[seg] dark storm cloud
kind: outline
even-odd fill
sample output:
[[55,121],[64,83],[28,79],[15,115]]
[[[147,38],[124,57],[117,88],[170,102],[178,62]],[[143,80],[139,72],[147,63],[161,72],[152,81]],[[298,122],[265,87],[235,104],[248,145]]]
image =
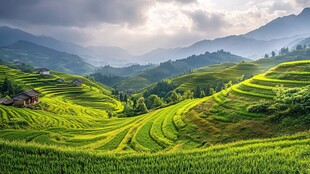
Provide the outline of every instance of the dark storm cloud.
[[194,27],[200,31],[205,32],[209,32],[210,34],[214,33],[219,32],[224,28],[231,26],[225,18],[225,14],[221,13],[210,13],[200,10],[197,11],[188,13],[187,14],[192,20],[194,24]]
[[122,24],[135,25],[145,22],[145,10],[150,6],[152,1],[146,0],[132,0],[128,1],[120,0],[48,0],[29,0],[25,1],[21,0],[0,0],[0,20],[9,21],[21,22],[33,24],[46,25],[73,26],[81,27],[93,24],[102,23]]

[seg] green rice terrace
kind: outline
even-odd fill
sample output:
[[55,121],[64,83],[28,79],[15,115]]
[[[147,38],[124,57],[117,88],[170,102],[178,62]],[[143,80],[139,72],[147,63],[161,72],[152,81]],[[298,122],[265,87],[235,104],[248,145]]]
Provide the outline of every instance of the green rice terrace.
[[[138,173],[199,173],[254,173],[310,173],[310,141],[309,126],[306,122],[297,128],[293,125],[285,126],[286,122],[282,121],[269,121],[276,117],[271,113],[258,113],[250,112],[248,108],[252,105],[265,102],[271,102],[277,94],[275,89],[282,88],[304,88],[310,85],[310,60],[282,63],[267,72],[253,77],[209,97],[194,99],[188,99],[171,106],[151,111],[143,115],[125,118],[110,117],[108,112],[119,113],[124,109],[122,103],[111,97],[109,88],[82,77],[54,72],[52,76],[43,77],[38,74],[28,74],[0,65],[0,84],[6,76],[29,88],[34,88],[41,93],[39,102],[35,108],[21,108],[0,105],[1,121],[2,128],[0,132],[0,169],[5,173],[12,171],[19,172],[70,173],[130,173],[134,171]],[[80,78],[84,81],[82,86],[73,86],[69,83],[75,78]],[[239,65],[230,65],[234,68]],[[59,84],[59,79],[64,80]]]

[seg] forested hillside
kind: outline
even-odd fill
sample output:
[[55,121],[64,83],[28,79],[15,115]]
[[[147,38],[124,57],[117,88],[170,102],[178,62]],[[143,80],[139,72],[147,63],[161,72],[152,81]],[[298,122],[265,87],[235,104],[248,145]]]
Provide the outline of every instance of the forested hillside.
[[203,54],[199,55],[192,55],[192,56],[174,61],[170,61],[164,62],[159,65],[152,68],[148,68],[134,76],[119,81],[119,82],[113,85],[119,90],[135,90],[133,91],[139,90],[155,82],[157,82],[163,79],[192,72],[194,69],[209,65],[218,64],[224,62],[235,62],[248,61],[250,60],[232,54],[221,50],[216,52],[211,53],[207,52]]

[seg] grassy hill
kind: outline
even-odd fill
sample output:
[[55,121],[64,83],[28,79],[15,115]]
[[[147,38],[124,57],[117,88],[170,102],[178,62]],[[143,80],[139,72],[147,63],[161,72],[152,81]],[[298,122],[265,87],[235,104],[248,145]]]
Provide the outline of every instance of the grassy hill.
[[[224,173],[250,172],[299,173],[309,173],[309,132],[308,115],[299,115],[297,119],[289,116],[274,122],[275,115],[271,113],[253,113],[247,110],[251,105],[271,101],[276,95],[273,90],[278,84],[288,88],[310,86],[310,78],[309,74],[310,60],[282,63],[266,73],[258,75],[239,84],[208,97],[196,99],[189,99],[173,105],[138,116],[126,118],[107,118],[105,111],[97,107],[101,102],[94,101],[99,89],[113,107],[115,111],[121,110],[120,104],[107,96],[101,86],[85,79],[85,85],[79,88],[82,92],[69,86],[64,88],[60,86],[46,85],[49,80],[36,78],[31,80],[31,76],[3,67],[1,73],[7,73],[23,82],[27,81],[43,94],[41,105],[51,104],[50,110],[38,110],[0,106],[2,129],[0,133],[2,158],[14,165],[0,166],[5,171],[37,171],[66,172],[77,171],[85,173],[98,172],[120,172],[129,173],[134,170],[146,173],[159,172],[164,173],[189,172],[198,173],[204,171]],[[58,73],[54,74],[68,81],[77,77]],[[235,141],[241,141],[225,145],[216,145]],[[270,138],[262,140],[249,140],[247,139]],[[286,136],[289,134],[297,134],[292,136]],[[19,166],[13,170],[12,166]],[[155,154],[149,152],[160,152]],[[55,107],[59,102],[60,106]],[[67,112],[73,109],[72,113]],[[17,126],[12,126],[17,122]]]
[[[2,84],[5,77],[14,81],[25,89],[35,89],[41,93],[40,98],[40,103],[35,108],[31,109],[25,108],[7,107],[0,105],[0,110],[2,114],[2,128],[18,128],[22,127],[29,128],[36,128],[59,127],[74,128],[85,127],[89,126],[90,122],[97,120],[99,121],[107,117],[107,111],[112,111],[117,112],[121,111],[123,107],[122,104],[110,96],[111,95],[109,89],[100,84],[91,81],[81,76],[65,74],[57,72],[51,72],[54,74],[50,76],[42,76],[38,74],[31,74],[22,72],[16,69],[13,69],[3,65],[0,65],[0,84]],[[77,78],[83,80],[83,86],[72,86],[71,81]]]
[[193,73],[173,78],[171,78],[172,82],[178,86],[177,89],[183,91],[190,90],[194,90],[198,86],[204,88],[208,84],[220,79],[226,82],[230,81],[230,80],[234,81],[238,81],[243,78],[248,78],[258,74],[266,72],[269,69],[283,62],[293,61],[298,60],[309,59],[310,53],[310,49],[296,50],[288,53],[284,55],[279,55],[274,57],[261,59],[252,62],[232,63],[217,64],[215,65],[203,67],[196,70]]
[[245,141],[223,145],[219,145],[204,149],[187,151],[152,154],[136,153],[132,154],[110,153],[101,153],[89,151],[83,151],[67,148],[34,144],[0,141],[0,149],[2,160],[0,164],[1,172],[8,173],[14,172],[19,173],[25,172],[26,173],[211,173],[306,173],[310,173],[310,158],[309,154],[310,144],[310,140],[309,133],[304,133],[291,136],[269,139]]
[[[100,94],[95,92],[101,87],[92,86],[92,88],[85,86],[81,88],[71,87],[68,86],[64,87],[57,85],[49,87],[36,87],[43,95],[41,104],[46,111],[41,111],[1,106],[1,110],[3,114],[2,123],[6,126],[11,125],[12,120],[21,119],[31,126],[32,129],[26,131],[22,129],[12,130],[2,130],[0,138],[5,139],[24,140],[47,144],[61,145],[74,147],[78,146],[82,149],[105,150],[124,151],[122,150],[137,151],[146,151],[153,152],[172,149],[185,149],[202,146],[204,143],[208,142],[212,144],[220,142],[227,142],[240,139],[270,137],[278,136],[289,132],[286,131],[277,131],[282,127],[265,121],[266,115],[247,112],[246,108],[254,102],[271,99],[275,95],[272,90],[277,85],[282,84],[289,87],[300,87],[310,84],[309,76],[305,75],[306,70],[300,68],[295,70],[297,72],[296,79],[290,80],[272,77],[273,73],[277,73],[280,66],[266,74],[259,75],[212,96],[199,99],[186,100],[174,105],[139,116],[127,118],[118,118],[106,119],[106,114],[105,110],[113,108],[116,110],[121,108],[116,101],[112,107],[114,100],[106,97],[105,101],[109,101],[108,103],[100,102],[94,99]],[[310,61],[304,61],[291,64],[295,67],[308,67]],[[229,131],[236,131],[244,127],[251,130],[235,134]],[[72,79],[73,77],[55,73],[66,80]],[[49,116],[42,114],[47,112],[50,114],[57,113],[58,117],[53,115]],[[85,80],[85,85],[92,82]],[[37,116],[34,120],[33,115]],[[25,115],[24,112],[30,112]],[[229,135],[225,135],[228,131]]]
[[159,65],[152,68],[147,69],[137,75],[129,77],[129,78],[122,80],[118,83],[116,85],[119,90],[129,90],[127,89],[135,90],[139,90],[155,82],[157,82],[163,79],[168,78],[175,76],[189,73],[193,70],[204,66],[216,64],[224,62],[235,62],[248,61],[249,59],[242,58],[242,57],[231,54],[231,53],[221,50],[216,52],[211,53],[207,52],[203,54],[199,55],[192,55],[192,56],[174,61],[170,61],[164,62]]
[[4,47],[0,47],[0,58],[5,61],[12,62],[16,61],[26,63],[35,67],[46,68],[57,71],[74,74],[84,74],[93,71],[95,67],[83,61],[79,56],[71,54],[65,52],[61,52],[48,48],[26,41],[18,41],[14,43]]
[[[184,123],[189,126],[182,132],[202,143],[210,144],[219,143],[223,143],[256,137],[261,138],[271,137],[308,130],[310,128],[307,119],[309,119],[309,109],[305,115],[296,112],[285,115],[285,112],[290,110],[282,104],[276,104],[279,106],[273,106],[272,103],[275,99],[277,90],[284,88],[304,87],[310,84],[310,78],[309,74],[310,60],[283,63],[274,68],[270,69],[267,73],[258,75],[251,78],[220,92],[213,95],[208,101],[196,106],[183,117]],[[248,111],[249,106],[260,103],[265,103],[273,107],[281,107],[279,111],[273,108],[274,112],[253,113]],[[290,107],[295,105],[291,102]],[[309,86],[305,89],[309,91]],[[297,115],[304,115],[302,116],[295,116]],[[281,120],[283,116],[285,119]]]

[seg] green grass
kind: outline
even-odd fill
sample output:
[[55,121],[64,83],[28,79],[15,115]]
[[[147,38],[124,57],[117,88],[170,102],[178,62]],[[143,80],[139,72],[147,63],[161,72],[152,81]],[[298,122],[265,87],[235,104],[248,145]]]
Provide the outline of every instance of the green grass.
[[1,160],[0,167],[2,173],[78,173],[309,173],[310,171],[310,140],[309,133],[304,133],[295,135],[272,139],[244,141],[223,145],[219,145],[204,149],[178,152],[171,152],[155,154],[143,153],[132,153],[128,154],[116,153],[99,153],[90,151],[88,152],[74,149],[34,144],[0,141]]
[[[247,107],[250,105],[259,103],[263,101],[268,101],[273,100],[276,95],[275,90],[277,85],[282,85],[285,87],[300,87],[309,85],[310,75],[306,79],[304,73],[294,73],[299,75],[295,80],[283,79],[279,79],[279,76],[274,75],[272,76],[269,74],[279,74],[278,70],[281,69],[282,73],[286,73],[286,70],[292,72],[304,72],[310,64],[309,60],[284,63],[285,69],[283,68],[283,64],[269,70],[267,73],[258,75],[251,78],[220,92],[215,94],[208,100],[200,104],[195,105],[190,112],[183,113],[182,118],[186,126],[182,129],[181,134],[191,137],[197,142],[211,144],[224,143],[241,140],[255,138],[259,138],[274,137],[294,132],[294,130],[288,130],[285,126],[278,123],[272,123],[268,122],[269,116],[268,114],[247,113]],[[310,127],[304,127],[303,130],[310,129]]]
[[[167,107],[152,111],[143,115],[125,118],[107,118],[106,110],[113,110],[117,112],[122,110],[122,104],[110,96],[108,90],[102,86],[86,79],[83,87],[74,87],[67,84],[46,83],[46,79],[52,79],[56,77],[48,77],[40,82],[39,77],[33,74],[26,74],[0,66],[1,71],[21,82],[37,81],[36,89],[42,93],[40,107],[36,109],[0,106],[0,152],[0,159],[5,159],[0,163],[0,167],[4,173],[30,171],[34,173],[44,171],[69,173],[73,171],[84,173],[112,172],[117,173],[183,173],[241,173],[239,171],[259,173],[309,173],[309,150],[310,136],[309,132],[280,138],[276,138],[284,135],[296,133],[276,123],[266,122],[268,115],[250,113],[246,112],[248,106],[264,100],[272,100],[275,95],[273,91],[277,85],[304,86],[310,81],[304,73],[294,73],[298,72],[306,72],[304,66],[308,66],[310,61],[303,61],[290,63],[284,67],[298,76],[295,80],[285,79],[279,79],[277,71],[282,65],[277,66],[266,73],[249,79],[211,96],[199,99],[189,99]],[[55,76],[69,81],[77,77],[55,72]],[[240,72],[248,71],[249,66],[258,67],[251,63],[244,63]],[[258,138],[273,138],[264,140],[248,140]],[[238,65],[229,68],[230,70],[242,65]],[[184,149],[196,149],[188,152]],[[236,141],[242,142],[231,143]],[[217,145],[229,143],[225,145]]]

